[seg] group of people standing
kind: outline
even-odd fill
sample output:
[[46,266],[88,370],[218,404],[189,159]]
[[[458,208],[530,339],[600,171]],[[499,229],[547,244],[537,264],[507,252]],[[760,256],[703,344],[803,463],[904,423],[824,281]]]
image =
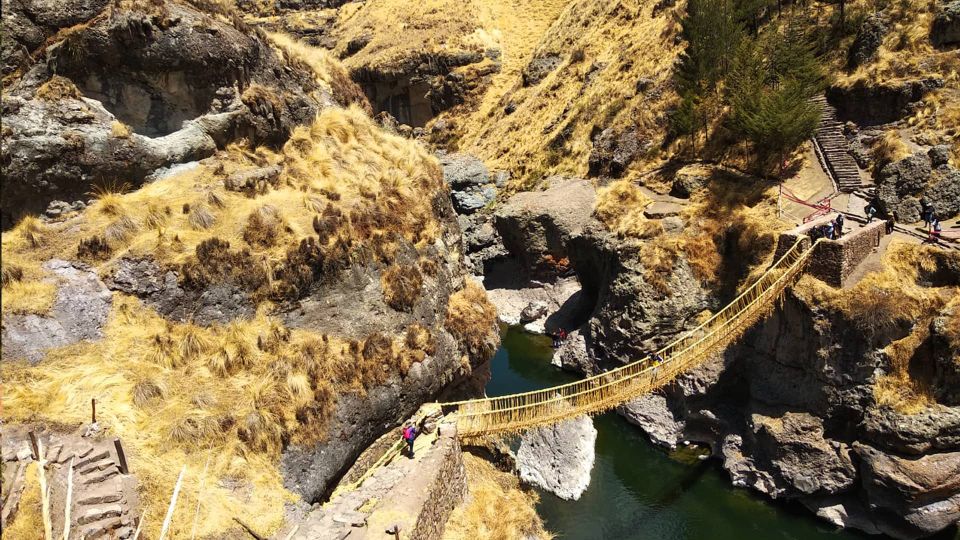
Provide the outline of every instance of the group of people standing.
[[836,218],[826,224],[813,227],[809,232],[809,236],[813,242],[820,238],[824,238],[832,240],[837,240],[842,236],[843,232],[844,217],[842,213],[838,213]]

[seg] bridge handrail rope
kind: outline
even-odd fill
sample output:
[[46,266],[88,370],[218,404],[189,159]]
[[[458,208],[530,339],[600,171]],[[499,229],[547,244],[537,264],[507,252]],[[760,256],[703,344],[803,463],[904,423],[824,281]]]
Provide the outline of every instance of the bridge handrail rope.
[[459,436],[467,436],[514,431],[535,425],[553,422],[568,417],[605,410],[670,381],[677,375],[704,360],[709,352],[734,339],[768,307],[772,305],[766,298],[782,293],[788,282],[800,269],[813,249],[803,249],[803,239],[798,239],[764,274],[726,306],[696,327],[657,351],[663,362],[654,365],[653,355],[607,372],[563,385],[511,395],[446,403],[441,404],[444,410],[455,414]]

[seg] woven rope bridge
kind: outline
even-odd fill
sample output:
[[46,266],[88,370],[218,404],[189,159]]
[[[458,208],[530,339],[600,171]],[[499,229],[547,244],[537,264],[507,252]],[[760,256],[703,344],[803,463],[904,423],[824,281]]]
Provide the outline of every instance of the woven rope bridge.
[[[769,313],[777,300],[800,272],[813,249],[805,249],[800,239],[755,282],[724,308],[695,328],[646,358],[607,372],[572,383],[524,393],[440,404],[447,420],[455,420],[460,438],[515,432],[581,415],[602,412],[665,385],[681,374],[700,365],[712,355],[724,349],[754,323]],[[656,356],[663,360],[655,363]]]
[[[428,410],[441,409],[444,423],[456,422],[458,438],[467,438],[516,432],[538,426],[551,424],[571,417],[602,412],[669,383],[681,374],[700,365],[712,355],[724,349],[754,323],[772,310],[777,300],[802,270],[813,249],[804,249],[804,239],[798,239],[759,279],[721,310],[695,328],[646,358],[576,382],[524,393],[496,397],[427,405]],[[331,498],[356,489],[378,469],[389,463],[400,454],[404,442],[398,440],[379,460],[367,469],[361,477],[352,483],[338,487]]]

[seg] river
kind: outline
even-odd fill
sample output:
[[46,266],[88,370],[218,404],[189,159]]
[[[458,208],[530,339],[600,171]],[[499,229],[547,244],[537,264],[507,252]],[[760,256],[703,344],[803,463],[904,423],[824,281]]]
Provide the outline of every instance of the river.
[[[594,422],[597,430],[596,457],[590,485],[578,501],[565,501],[543,491],[537,512],[544,518],[547,529],[562,540],[637,539],[673,540],[710,538],[716,540],[769,539],[812,540],[816,539],[857,540],[882,538],[834,528],[797,504],[770,501],[745,489],[734,488],[716,460],[699,460],[695,450],[685,448],[674,452],[667,452],[653,445],[642,432],[614,413],[607,413],[596,417]],[[486,387],[487,395],[494,396],[532,390],[575,380],[574,376],[549,365],[552,351],[549,338],[527,334],[520,327],[504,329],[501,347],[492,361],[492,378]]]

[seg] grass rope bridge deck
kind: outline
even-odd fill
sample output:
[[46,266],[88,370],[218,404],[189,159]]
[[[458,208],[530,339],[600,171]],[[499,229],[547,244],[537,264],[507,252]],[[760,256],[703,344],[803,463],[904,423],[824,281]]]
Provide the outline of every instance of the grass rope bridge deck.
[[[803,247],[803,239],[798,239],[764,274],[725,307],[696,327],[644,359],[575,382],[523,393],[440,404],[445,414],[455,420],[460,438],[515,432],[581,415],[602,412],[669,383],[681,374],[700,365],[713,354],[724,349],[754,323],[771,311],[777,300],[800,272],[813,249]],[[657,354],[663,362],[653,362]]]
[[[741,336],[744,331],[771,311],[778,300],[800,272],[813,251],[813,247],[804,248],[805,239],[800,238],[752,284],[722,309],[693,329],[647,357],[612,370],[571,383],[518,394],[436,404],[444,413],[443,422],[456,424],[458,438],[467,438],[512,433],[582,415],[602,412],[667,384],[680,375],[698,366]],[[356,481],[336,489],[335,494],[354,490],[378,468],[384,466],[401,453],[402,441],[398,441]],[[661,362],[653,361],[659,355]]]

